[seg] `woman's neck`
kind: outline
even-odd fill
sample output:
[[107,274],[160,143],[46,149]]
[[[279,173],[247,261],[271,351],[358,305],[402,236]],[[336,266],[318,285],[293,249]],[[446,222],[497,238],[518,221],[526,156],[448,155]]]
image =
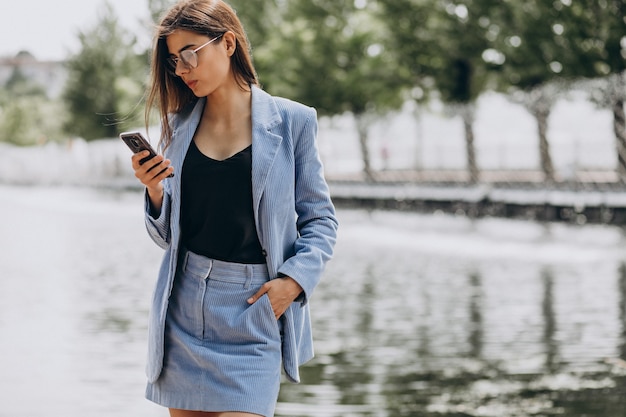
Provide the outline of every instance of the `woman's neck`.
[[250,117],[251,111],[251,90],[244,91],[238,85],[234,88],[222,89],[216,91],[207,97],[207,101],[203,115],[203,119],[212,123],[226,124],[235,123],[239,123],[242,117]]

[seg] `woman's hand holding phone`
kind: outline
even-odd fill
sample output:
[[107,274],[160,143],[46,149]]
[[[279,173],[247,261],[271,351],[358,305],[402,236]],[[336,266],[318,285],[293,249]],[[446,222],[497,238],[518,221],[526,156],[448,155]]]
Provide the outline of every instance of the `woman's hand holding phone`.
[[163,155],[156,155],[146,160],[146,158],[150,156],[150,152],[147,149],[136,153],[131,158],[133,170],[135,171],[135,175],[140,181],[144,185],[149,188],[154,187],[167,177],[173,176],[174,168],[170,165],[171,163],[168,159],[164,159]]
[[157,155],[141,163],[141,161],[150,156],[148,149],[134,154],[131,159],[133,168],[135,172],[135,176],[146,187],[151,202],[155,210],[160,211],[163,199],[163,187],[162,180],[172,175],[175,169],[170,165],[170,161],[161,155]]
[[126,132],[119,135],[133,153],[132,159],[132,167],[135,172],[135,175],[146,188],[154,209],[160,211],[163,199],[163,186],[161,182],[165,178],[174,176],[174,168],[170,165],[170,161],[157,154],[148,141],[138,132]]

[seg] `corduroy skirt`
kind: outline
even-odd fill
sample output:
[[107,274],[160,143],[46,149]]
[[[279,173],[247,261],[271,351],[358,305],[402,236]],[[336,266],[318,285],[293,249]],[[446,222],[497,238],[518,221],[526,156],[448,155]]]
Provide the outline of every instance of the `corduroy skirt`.
[[168,408],[215,412],[235,411],[253,413],[268,417],[273,416],[280,386],[281,366],[281,322],[275,318],[267,294],[250,306],[247,301],[269,278],[266,264],[240,264],[213,260],[188,251],[181,260],[172,291],[166,318],[164,367],[159,379],[147,385],[146,398]]

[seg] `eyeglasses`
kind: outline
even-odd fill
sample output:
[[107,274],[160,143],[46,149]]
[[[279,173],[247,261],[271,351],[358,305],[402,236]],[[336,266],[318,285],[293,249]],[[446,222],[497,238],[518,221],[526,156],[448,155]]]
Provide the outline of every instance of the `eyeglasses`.
[[215,41],[223,36],[223,34],[221,34],[216,37],[203,44],[197,48],[193,50],[185,50],[181,52],[179,57],[171,57],[167,58],[167,62],[169,66],[170,71],[175,74],[178,67],[179,62],[182,62],[183,65],[187,70],[196,68],[198,65],[198,57],[197,52],[201,49]]

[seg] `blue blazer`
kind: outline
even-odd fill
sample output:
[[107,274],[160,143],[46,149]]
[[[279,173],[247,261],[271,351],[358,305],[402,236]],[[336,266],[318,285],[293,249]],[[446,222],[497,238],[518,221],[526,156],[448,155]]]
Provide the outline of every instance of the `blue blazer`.
[[[258,236],[266,255],[270,277],[291,276],[305,289],[300,298],[293,303],[283,316],[283,366],[289,381],[300,382],[298,366],[314,357],[308,301],[320,279],[325,264],[332,256],[338,224],[316,145],[317,121],[315,110],[290,100],[271,96],[257,87],[252,87],[252,178],[253,208]],[[173,139],[165,154],[175,169],[175,176],[164,180],[164,202],[157,218],[152,216],[147,198],[145,209],[146,226],[150,236],[165,252],[158,274],[149,321],[149,352],[146,372],[149,382],[156,382],[162,370],[164,353],[164,327],[169,298],[177,266],[180,237],[180,212],[182,165],[189,146],[200,121],[206,101],[200,98],[191,111],[175,115],[172,119]]]

